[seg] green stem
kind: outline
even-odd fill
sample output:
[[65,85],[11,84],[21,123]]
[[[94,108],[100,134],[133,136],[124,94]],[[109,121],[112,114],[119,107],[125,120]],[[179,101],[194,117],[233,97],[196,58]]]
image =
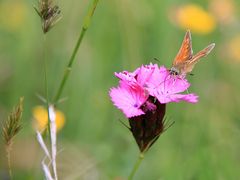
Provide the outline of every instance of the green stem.
[[12,175],[11,163],[11,159],[10,155],[11,157],[10,153],[11,145],[7,145],[6,149],[8,164],[8,166],[9,176],[11,180],[13,176]]
[[144,154],[142,152],[141,154],[140,152],[139,157],[136,162],[128,178],[128,180],[132,180],[141,163],[144,158]]
[[44,75],[45,91],[46,105],[48,116],[48,131],[50,139],[50,143],[51,143],[51,139],[50,126],[50,122],[49,107],[49,101],[48,86],[47,71],[47,67],[46,52],[46,48],[47,50],[46,45],[47,47],[46,38],[46,34],[44,34],[43,50],[43,54],[44,68]]
[[69,62],[66,68],[62,79],[59,87],[57,91],[56,95],[54,99],[55,105],[58,102],[61,96],[63,90],[65,86],[67,80],[72,69],[72,66],[79,48],[81,44],[86,32],[88,29],[97,5],[99,1],[100,0],[93,0],[93,2],[87,13],[87,14],[84,19],[83,25],[81,30],[80,35],[75,46],[75,47],[69,60]]
[[[48,121],[47,132],[48,130],[50,144],[52,144],[52,140],[50,126],[50,120],[49,105],[49,98],[48,89],[47,68],[47,63],[46,52],[47,54],[46,49],[47,49],[46,46],[47,46],[46,39],[46,34],[44,34],[43,50],[43,54],[44,68],[44,76],[45,88],[46,104],[47,111],[48,117]],[[52,152],[52,146],[50,146],[51,150]],[[52,169],[53,171],[53,167],[52,165]],[[55,177],[56,179],[58,178],[56,177]]]

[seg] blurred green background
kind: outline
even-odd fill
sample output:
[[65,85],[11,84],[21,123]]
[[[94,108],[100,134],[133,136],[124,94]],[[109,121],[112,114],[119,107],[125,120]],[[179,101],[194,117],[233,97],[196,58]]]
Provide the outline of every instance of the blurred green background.
[[[118,120],[127,121],[123,114],[112,105],[108,95],[109,88],[117,85],[118,81],[113,72],[127,70],[132,71],[142,64],[155,63],[169,67],[179,48],[187,28],[192,29],[193,49],[195,53],[214,41],[216,46],[212,53],[206,58],[201,61],[193,71],[194,75],[188,78],[192,85],[190,91],[199,95],[199,103],[194,105],[185,103],[176,103],[168,104],[167,111],[167,116],[169,120],[175,121],[175,125],[165,132],[148,152],[136,175],[135,179],[168,180],[204,179],[235,180],[240,178],[240,95],[240,22],[240,0],[209,0],[183,1],[171,0],[167,1],[151,0],[100,0],[89,29],[80,48],[71,74],[63,95],[68,100],[57,107],[65,114],[66,120],[65,125],[58,135],[58,165],[60,179],[108,179],[121,180],[127,178],[138,156],[138,149],[131,134]],[[43,35],[39,18],[33,8],[37,1],[23,0],[0,0],[0,121],[6,120],[8,114],[21,96],[25,96],[23,119],[23,128],[21,132],[14,140],[12,155],[12,162],[14,179],[43,179],[43,174],[40,163],[44,155],[36,141],[33,126],[32,110],[35,106],[44,104],[37,98],[36,93],[44,95],[44,75],[43,48],[47,49],[46,55],[50,97],[54,96],[80,31],[83,20],[90,2],[86,0],[56,1],[62,11],[63,19],[47,34],[46,45],[43,44]],[[6,159],[2,139],[0,140],[0,179],[7,175]],[[159,59],[159,63],[153,59]]]

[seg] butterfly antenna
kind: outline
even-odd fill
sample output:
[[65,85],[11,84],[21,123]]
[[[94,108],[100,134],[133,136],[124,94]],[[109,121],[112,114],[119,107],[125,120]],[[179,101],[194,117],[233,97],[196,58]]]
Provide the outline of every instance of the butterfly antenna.
[[164,79],[164,80],[157,85],[156,85],[155,89],[156,88],[159,86],[163,83],[164,83],[164,91],[165,89],[165,82],[166,82],[168,77],[172,75],[168,74]]
[[167,75],[164,80],[163,82],[164,84],[164,92],[165,90],[165,83],[169,75]]

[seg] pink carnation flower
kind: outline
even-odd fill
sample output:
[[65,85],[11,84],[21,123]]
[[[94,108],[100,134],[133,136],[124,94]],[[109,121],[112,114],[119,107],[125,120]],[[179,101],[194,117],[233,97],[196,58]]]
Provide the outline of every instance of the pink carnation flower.
[[125,71],[119,73],[115,73],[116,77],[120,78],[119,86],[110,89],[110,96],[112,101],[114,105],[118,108],[129,118],[145,114],[148,111],[153,111],[157,108],[152,101],[149,101],[152,97],[159,101],[160,104],[165,104],[171,102],[177,102],[184,101],[192,103],[196,103],[199,97],[194,94],[179,94],[185,91],[189,88],[190,84],[184,77],[180,77],[172,75],[170,75],[168,70],[163,66],[159,68],[157,64],[151,64],[149,65],[143,65],[137,69],[133,72],[129,72]]
[[136,85],[130,86],[124,81],[122,82],[121,82],[120,86],[116,88],[112,88],[110,91],[110,95],[113,102],[115,106],[122,110],[125,115],[129,118],[129,117],[138,116],[144,114],[144,112],[141,108],[141,106],[145,103],[148,98],[148,96],[149,95],[145,94],[144,89],[140,86]]
[[143,65],[139,68],[138,68],[133,72],[124,71],[119,73],[115,73],[115,76],[120,79],[118,87],[111,88],[109,93],[112,101],[114,105],[122,111],[129,119],[130,129],[138,145],[141,152],[148,150],[162,133],[167,129],[165,122],[164,115],[165,117],[166,104],[170,102],[177,102],[184,101],[192,103],[196,103],[198,97],[193,94],[181,94],[188,89],[190,85],[187,80],[183,77],[175,76],[170,74],[168,70],[163,66],[159,68],[157,64],[150,64],[148,65]]

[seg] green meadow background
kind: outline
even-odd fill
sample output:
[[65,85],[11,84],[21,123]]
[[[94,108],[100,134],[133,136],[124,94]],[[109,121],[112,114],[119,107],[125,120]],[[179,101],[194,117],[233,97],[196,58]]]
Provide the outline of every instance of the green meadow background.
[[[119,119],[127,123],[127,119],[112,104],[108,95],[109,88],[117,85],[118,81],[113,72],[125,70],[131,71],[143,64],[147,64],[151,62],[169,67],[179,48],[185,33],[185,29],[181,29],[171,18],[175,7],[185,4],[192,3],[202,6],[205,10],[209,9],[210,0],[183,1],[171,0],[166,1],[152,0],[100,0],[89,29],[78,52],[73,68],[63,94],[68,99],[57,107],[66,115],[66,124],[58,134],[58,165],[59,179],[114,180],[123,180],[127,178],[138,156],[139,151],[131,134],[119,121]],[[167,104],[167,118],[176,123],[167,130],[147,153],[135,177],[139,180],[191,180],[195,179],[204,180],[235,180],[240,178],[240,57],[233,57],[227,53],[230,40],[240,35],[240,8],[240,0],[235,0],[236,23],[223,24],[217,21],[215,29],[208,34],[192,33],[194,53],[213,42],[217,45],[210,55],[201,61],[193,71],[194,75],[187,77],[191,83],[190,91],[200,96],[198,104],[178,103]],[[23,129],[14,140],[12,153],[13,179],[39,180],[44,178],[41,168],[41,161],[44,155],[36,141],[33,126],[32,110],[36,105],[44,105],[35,94],[44,95],[44,71],[43,50],[46,49],[49,92],[51,99],[55,95],[69,58],[79,35],[84,16],[91,1],[83,0],[56,1],[62,11],[62,20],[47,34],[45,45],[43,41],[40,20],[33,8],[37,4],[37,0],[0,0],[0,121],[5,120],[12,108],[18,101],[19,97],[24,96]],[[0,144],[0,179],[7,179],[7,166],[2,138]],[[159,62],[153,59],[157,58]]]

